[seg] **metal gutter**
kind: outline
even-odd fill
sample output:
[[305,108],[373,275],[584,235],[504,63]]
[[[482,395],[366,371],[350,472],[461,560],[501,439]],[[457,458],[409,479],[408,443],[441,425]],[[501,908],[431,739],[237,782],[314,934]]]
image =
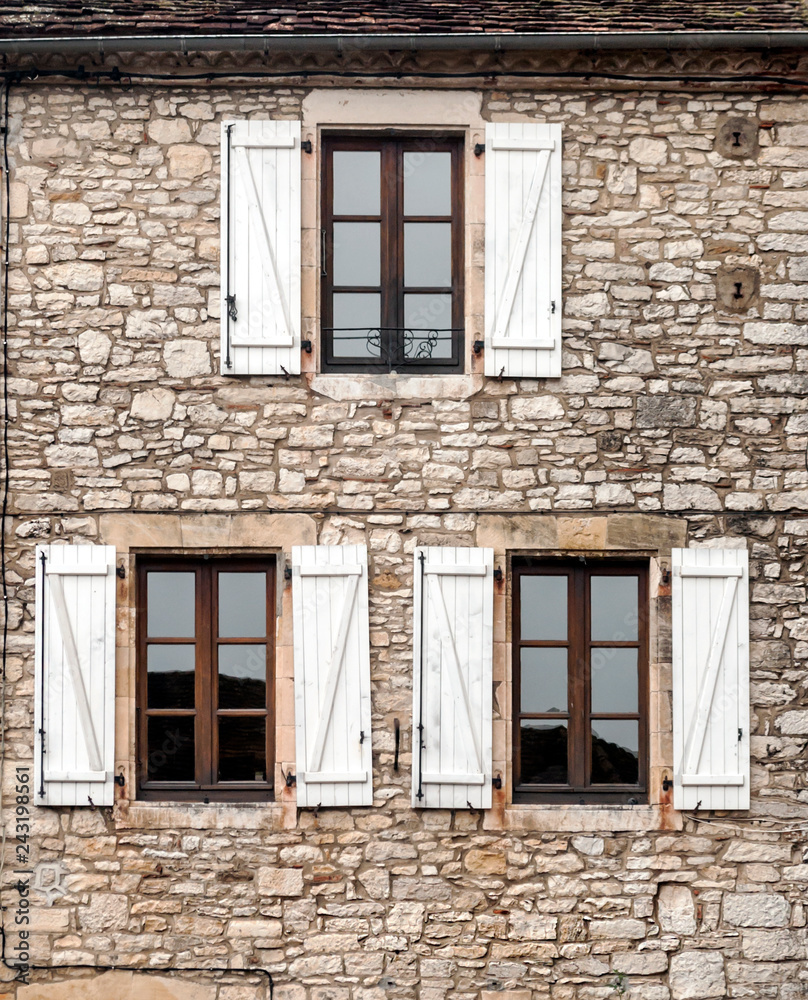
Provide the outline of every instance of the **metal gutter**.
[[108,54],[122,52],[238,52],[255,51],[267,53],[322,52],[346,55],[352,51],[397,50],[535,51],[556,50],[625,50],[640,49],[673,50],[808,49],[808,30],[802,31],[694,31],[660,32],[655,31],[543,33],[383,33],[296,34],[290,33],[238,34],[193,34],[41,37],[0,39],[0,55],[75,54]]

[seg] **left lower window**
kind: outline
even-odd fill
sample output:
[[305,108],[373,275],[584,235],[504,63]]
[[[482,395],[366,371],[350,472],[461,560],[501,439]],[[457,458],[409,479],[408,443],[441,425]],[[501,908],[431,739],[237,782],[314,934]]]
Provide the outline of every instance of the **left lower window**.
[[138,763],[140,796],[146,799],[204,800],[266,800],[272,798],[274,714],[274,564],[266,559],[227,559],[212,557],[191,560],[175,558],[141,561],[138,568]]

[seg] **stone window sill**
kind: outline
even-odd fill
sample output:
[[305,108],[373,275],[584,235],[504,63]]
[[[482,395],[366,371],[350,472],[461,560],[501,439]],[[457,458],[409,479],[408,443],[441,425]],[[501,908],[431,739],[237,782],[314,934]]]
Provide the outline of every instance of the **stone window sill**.
[[487,830],[503,830],[527,832],[611,833],[628,832],[673,831],[683,829],[682,814],[668,805],[545,805],[526,804],[522,805],[509,805],[500,810],[495,808],[485,813],[483,827]]
[[307,377],[310,390],[335,401],[356,401],[368,399],[449,399],[457,401],[466,399],[478,393],[483,387],[485,377],[480,374],[468,375],[456,374],[414,375],[385,373],[364,374],[312,374]]
[[265,831],[276,832],[295,828],[297,821],[295,801],[271,803],[188,803],[132,801],[121,800],[117,803],[114,812],[116,830],[164,830],[168,829]]

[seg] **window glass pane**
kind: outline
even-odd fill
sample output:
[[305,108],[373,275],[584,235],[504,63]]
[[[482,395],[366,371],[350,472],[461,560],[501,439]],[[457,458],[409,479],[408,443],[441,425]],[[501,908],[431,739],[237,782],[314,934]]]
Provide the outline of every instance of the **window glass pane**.
[[146,763],[146,781],[195,781],[194,716],[182,717],[149,717],[148,722],[148,755]]
[[219,637],[261,637],[266,635],[266,576],[265,572],[238,573],[220,572],[218,576],[219,616]]
[[266,646],[257,644],[220,644],[218,648],[218,708],[262,708],[266,706]]
[[266,717],[231,717],[221,716],[219,720],[219,756],[218,781],[266,782]]
[[380,238],[381,224],[373,222],[333,223],[333,283],[337,286],[380,286],[380,265],[381,259]]
[[159,644],[150,644],[147,648],[147,672],[148,708],[174,708],[193,709],[195,705],[195,659],[196,649],[194,645],[178,644],[167,645]]
[[522,720],[520,727],[521,751],[521,770],[520,783],[525,784],[567,784],[567,724],[548,720]]
[[404,153],[403,158],[404,192],[404,213],[409,216],[440,215],[447,216],[452,214],[451,199],[451,152],[429,152],[413,151]]
[[452,283],[451,264],[451,246],[452,228],[451,223],[404,223],[404,234],[405,287],[450,287]]
[[591,576],[591,640],[596,641],[636,641],[638,636],[638,576]]
[[592,784],[638,784],[639,745],[639,722],[629,720],[592,720]]
[[334,293],[333,298],[333,353],[335,358],[379,358],[381,353],[379,326],[381,322],[381,296],[377,293]]
[[638,653],[637,649],[617,648],[592,648],[591,653],[591,709],[593,713],[630,713],[638,711]]
[[536,713],[566,712],[568,691],[567,668],[567,648],[549,648],[523,647],[521,651],[520,693],[521,713]]
[[563,641],[567,639],[567,598],[568,584],[566,576],[533,575],[521,575],[520,580],[520,606],[521,640]]
[[333,151],[333,215],[358,215],[371,216],[380,214],[380,167],[381,155],[379,151]]
[[149,637],[171,637],[176,638],[195,637],[195,574],[191,572],[154,572],[147,573],[147,598],[148,616],[147,633]]
[[407,360],[413,361],[452,358],[452,297],[448,294],[405,294],[405,334],[404,353]]

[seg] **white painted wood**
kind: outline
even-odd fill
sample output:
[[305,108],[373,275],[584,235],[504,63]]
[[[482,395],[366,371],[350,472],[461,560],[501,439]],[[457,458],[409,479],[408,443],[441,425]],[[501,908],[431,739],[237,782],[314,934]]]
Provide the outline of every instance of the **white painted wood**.
[[37,805],[112,805],[114,801],[115,636],[115,548],[110,546],[80,545],[54,545],[36,547],[35,712],[35,800]]
[[373,801],[367,558],[366,546],[359,545],[338,546],[299,546],[292,549],[292,567],[295,679],[294,677],[297,783],[297,802],[299,806],[371,805]]
[[561,375],[561,125],[530,122],[517,124],[493,123],[486,125],[486,140],[485,367],[488,376],[545,378]]
[[674,806],[681,809],[726,810],[750,808],[749,723],[749,619],[748,556],[745,549],[673,549],[672,574],[673,711],[674,747]]
[[412,805],[417,808],[490,808],[492,796],[493,575],[493,549],[445,547],[416,549],[414,567],[414,595],[413,772]]
[[[299,121],[248,120],[222,123],[222,237],[221,372],[228,375],[300,373],[301,304],[300,299],[301,261],[301,158]],[[237,319],[228,318],[227,291],[235,295]],[[230,164],[229,184],[227,174],[228,159]]]

